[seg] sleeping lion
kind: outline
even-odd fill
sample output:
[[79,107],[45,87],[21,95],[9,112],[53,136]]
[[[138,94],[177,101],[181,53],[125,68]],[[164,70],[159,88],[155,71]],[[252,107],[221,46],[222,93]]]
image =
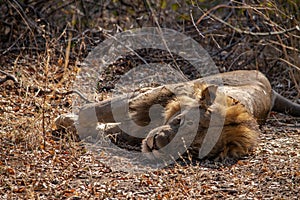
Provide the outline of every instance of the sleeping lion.
[[[93,126],[98,123],[119,123],[118,125],[106,130],[106,134],[115,136],[117,144],[125,143],[130,146],[137,146],[152,159],[158,158],[163,154],[185,147],[184,149],[197,158],[205,158],[221,160],[228,158],[240,158],[251,153],[257,144],[260,132],[259,125],[264,123],[271,110],[299,117],[300,113],[300,105],[287,100],[272,89],[269,81],[261,72],[253,70],[241,70],[214,75],[187,82],[165,85],[140,91],[140,92],[113,98],[108,100],[83,106],[78,114],[78,123],[81,128]],[[61,120],[57,120],[58,127],[62,127]]]

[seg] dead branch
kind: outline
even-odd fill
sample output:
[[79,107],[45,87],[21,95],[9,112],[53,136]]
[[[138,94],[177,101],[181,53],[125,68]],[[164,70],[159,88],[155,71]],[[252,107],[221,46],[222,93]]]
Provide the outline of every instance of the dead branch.
[[64,93],[60,93],[58,92],[55,93],[62,95],[67,95],[75,93],[76,94],[85,101],[87,102],[85,103],[94,103],[86,98],[88,97],[86,97],[79,91],[77,90],[71,90]]
[[284,59],[280,58],[277,59],[283,62],[296,69],[300,71],[300,68],[294,64]]
[[59,95],[64,96],[72,94],[76,94],[87,103],[94,103],[91,101],[86,97],[81,92],[77,90],[71,90],[64,92],[59,92],[57,89],[45,90],[42,89],[37,87],[32,87],[34,88],[30,88],[34,90],[34,91],[38,91],[37,94],[38,95],[44,95],[55,94]]
[[206,38],[205,37],[198,28],[193,17],[192,10],[190,10],[190,14],[191,20],[193,24],[193,25],[199,34],[202,38]]
[[0,73],[4,74],[5,76],[6,74],[6,77],[2,79],[0,79],[0,84],[2,84],[9,80],[11,80],[15,83],[18,83],[17,79],[15,78],[16,77],[2,70],[0,70]]
[[239,33],[244,34],[255,36],[265,36],[278,35],[285,34],[289,32],[296,31],[296,30],[300,32],[300,26],[298,25],[297,25],[294,27],[287,29],[281,30],[283,31],[266,32],[254,32],[243,30],[239,28],[235,27],[229,23],[228,23],[216,16],[212,14],[210,14],[211,17],[216,20],[231,28],[235,31]]
[[283,29],[282,31],[264,32],[255,32],[243,30],[234,26],[222,19],[211,13],[214,11],[220,8],[239,8],[248,9],[250,8],[255,10],[262,9],[270,9],[268,8],[263,8],[247,6],[232,6],[221,4],[222,5],[218,5],[206,12],[197,20],[196,25],[198,25],[204,18],[208,16],[213,18],[213,19],[218,21],[223,24],[229,27],[235,31],[239,33],[248,35],[257,36],[265,36],[278,35],[285,34],[289,32],[296,31],[300,31],[300,26],[298,25],[288,29]]

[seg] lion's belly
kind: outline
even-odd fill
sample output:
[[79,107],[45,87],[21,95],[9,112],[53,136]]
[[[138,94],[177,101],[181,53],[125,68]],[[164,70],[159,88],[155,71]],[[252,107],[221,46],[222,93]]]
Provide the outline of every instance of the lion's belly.
[[231,97],[240,101],[248,110],[258,121],[258,122],[262,121],[263,122],[267,117],[271,109],[272,100],[271,97],[271,88],[264,88],[259,86],[255,86],[250,86],[235,87],[227,86],[222,86],[218,88],[219,90],[220,91]]

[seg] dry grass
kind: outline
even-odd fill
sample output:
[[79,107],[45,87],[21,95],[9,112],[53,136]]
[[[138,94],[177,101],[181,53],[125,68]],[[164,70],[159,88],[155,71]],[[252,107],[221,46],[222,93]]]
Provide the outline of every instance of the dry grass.
[[[178,9],[152,5],[152,14],[160,17],[155,19],[142,4],[123,4],[127,1],[118,1],[109,5],[96,3],[92,1],[84,1],[80,4],[72,1],[59,1],[35,3],[31,2],[26,6],[18,7],[17,1],[5,1],[0,2],[0,12],[6,14],[0,19],[1,51],[0,69],[14,76],[18,82],[10,80],[0,84],[0,199],[109,199],[113,198],[162,199],[174,198],[179,199],[217,198],[226,199],[299,199],[300,181],[300,130],[299,119],[273,114],[262,129],[261,142],[254,155],[231,165],[206,161],[196,161],[186,165],[178,163],[163,169],[150,171],[146,173],[113,171],[105,163],[106,155],[89,152],[82,143],[73,141],[71,134],[53,137],[54,120],[59,114],[71,112],[72,96],[65,93],[71,89],[80,63],[91,49],[108,35],[129,27],[154,26],[160,25],[183,31],[197,40],[206,48],[222,71],[241,69],[257,68],[266,73],[276,90],[293,100],[299,99],[299,31],[295,30],[283,34],[262,36],[248,34],[238,30],[249,30],[262,33],[284,31],[299,25],[299,16],[293,9],[298,8],[299,2],[291,2],[284,8],[268,0],[262,6],[250,3],[242,5],[236,2],[213,8],[213,4],[219,2],[203,3],[203,13],[197,5],[181,4]],[[189,14],[189,7],[193,10],[193,18],[198,30],[194,26]],[[240,29],[235,30],[217,19],[219,18]],[[206,36],[205,40],[201,39],[199,31]],[[4,79],[7,75],[0,73],[0,79]],[[210,13],[214,15],[209,18],[203,14]],[[39,14],[47,18],[39,19]],[[38,11],[33,15],[32,8]],[[288,17],[294,14],[293,18]]]

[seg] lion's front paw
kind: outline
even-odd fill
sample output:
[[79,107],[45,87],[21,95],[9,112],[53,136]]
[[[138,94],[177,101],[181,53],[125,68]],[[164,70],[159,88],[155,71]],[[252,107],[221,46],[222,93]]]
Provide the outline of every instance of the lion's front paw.
[[168,144],[169,144],[172,139],[174,136],[173,130],[171,129],[169,125],[164,125],[166,126],[161,126],[155,129],[153,129],[143,141],[142,144],[142,152],[146,153],[150,152],[154,152],[164,147]]

